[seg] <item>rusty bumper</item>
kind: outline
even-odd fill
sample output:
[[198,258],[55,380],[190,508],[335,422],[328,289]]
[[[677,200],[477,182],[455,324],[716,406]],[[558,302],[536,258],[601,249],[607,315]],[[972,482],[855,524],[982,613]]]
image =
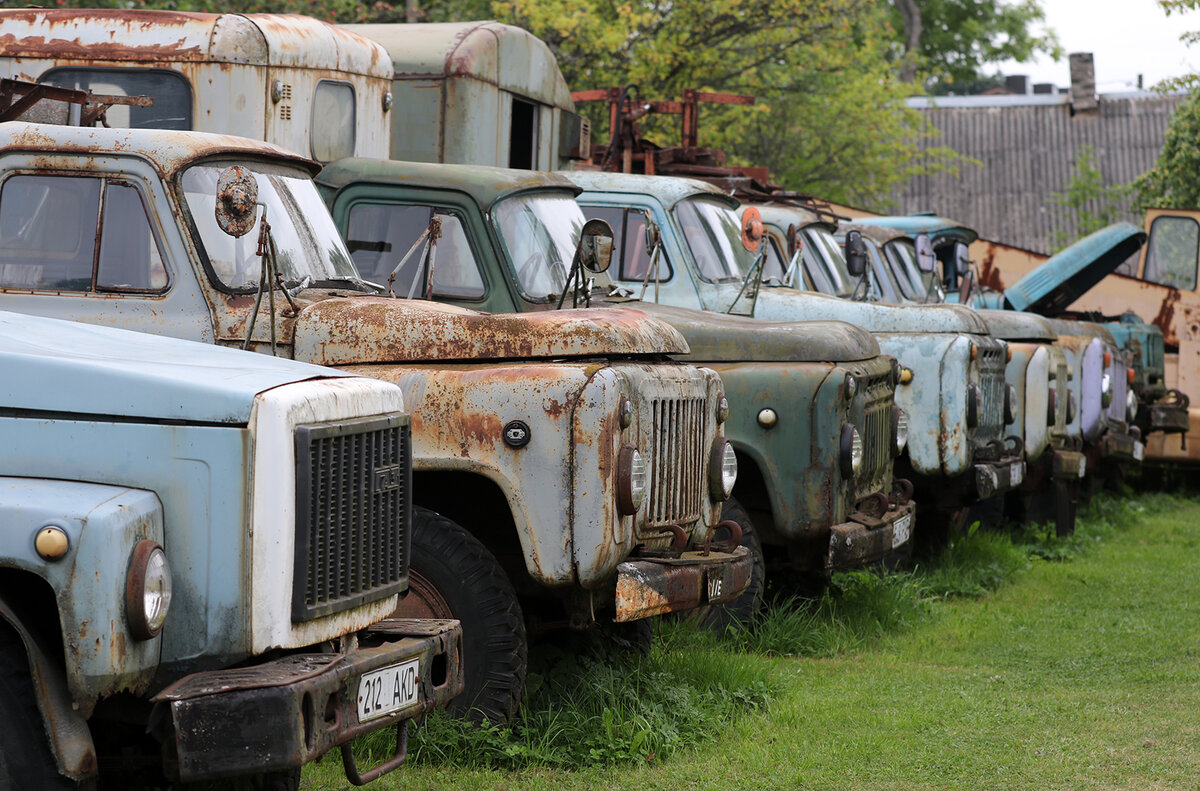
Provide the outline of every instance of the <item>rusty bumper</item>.
[[1077,480],[1086,476],[1086,457],[1082,452],[1066,450],[1055,450],[1052,456],[1052,478],[1058,480]]
[[690,610],[702,605],[729,602],[741,595],[749,584],[754,560],[746,547],[737,546],[730,552],[685,552],[678,558],[649,558],[624,561],[618,565],[616,592],[616,622],[626,622],[671,612]]
[[974,472],[976,490],[979,500],[985,500],[1020,486],[1025,477],[1025,462],[1021,457],[1013,455],[994,460],[978,461],[974,464]]
[[1145,455],[1145,445],[1131,434],[1112,431],[1110,429],[1100,440],[1100,452],[1101,458],[1122,461],[1142,462]]
[[[154,697],[156,730],[165,742],[164,768],[168,776],[183,783],[296,768],[361,735],[393,725],[405,726],[407,720],[446,704],[464,688],[460,658],[462,635],[459,621],[388,619],[359,633],[359,649],[343,653],[295,654],[254,666],[192,674],[173,684]],[[391,668],[400,665],[398,686],[384,688],[383,705],[395,696],[413,699],[397,710],[382,714],[363,712],[380,703],[378,696],[364,703],[364,676],[380,670],[390,683]],[[392,766],[404,759],[400,749]]]
[[826,569],[838,569],[858,567],[882,560],[892,551],[910,541],[915,524],[915,503],[909,502],[891,508],[879,518],[858,512],[851,515],[851,521],[835,525],[831,529],[829,552],[826,559]]
[[1149,405],[1149,432],[1160,431],[1166,433],[1186,433],[1189,429],[1189,423],[1188,404],[1177,401],[1167,401]]

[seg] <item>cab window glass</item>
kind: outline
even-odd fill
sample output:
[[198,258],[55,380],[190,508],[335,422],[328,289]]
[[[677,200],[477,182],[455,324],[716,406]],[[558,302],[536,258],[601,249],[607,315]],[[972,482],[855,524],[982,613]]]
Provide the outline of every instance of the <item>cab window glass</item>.
[[[649,218],[643,210],[611,207],[582,206],[586,219],[603,219],[612,226],[614,235],[614,250],[617,257],[616,264],[617,279],[623,281],[641,281],[646,279],[651,261],[651,252],[646,245],[646,231]],[[660,282],[670,281],[673,273],[664,251],[660,248],[657,275]]]
[[355,95],[353,87],[347,83],[328,81],[319,81],[316,87],[312,107],[311,134],[311,150],[313,158],[321,162],[327,162],[354,155],[356,134]]
[[6,180],[0,190],[0,287],[85,292],[95,290],[148,291],[165,289],[168,275],[139,190],[124,181],[82,177],[16,175]]
[[1152,224],[1147,252],[1144,279],[1148,281],[1183,290],[1194,290],[1197,282],[1197,261],[1200,248],[1200,224],[1188,217],[1159,216]]
[[412,248],[412,252],[397,273],[392,288],[397,296],[425,296],[425,256],[423,252],[428,239],[421,239],[435,213],[441,222],[441,235],[433,252],[433,297],[476,299],[485,296],[485,286],[462,223],[457,215],[436,210],[429,206],[405,205],[358,204],[351,208],[347,236],[352,259],[365,279],[386,286],[389,277]]
[[108,125],[113,127],[188,130],[193,128],[193,104],[191,87],[186,77],[176,72],[160,69],[122,69],[69,67],[50,69],[39,78],[39,82],[65,88],[89,91],[98,94],[126,96],[150,96],[154,103],[148,107],[114,105],[108,108],[106,115]]
[[786,285],[784,277],[788,264],[774,237],[768,235],[765,240],[767,242],[766,255],[763,272],[763,282],[775,282]]

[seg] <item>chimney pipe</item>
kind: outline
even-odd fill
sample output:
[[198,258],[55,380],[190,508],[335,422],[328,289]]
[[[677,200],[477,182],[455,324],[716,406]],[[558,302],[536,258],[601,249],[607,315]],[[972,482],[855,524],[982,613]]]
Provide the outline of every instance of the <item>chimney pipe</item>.
[[1094,112],[1098,110],[1098,104],[1095,92],[1095,79],[1093,53],[1070,53],[1069,59],[1071,83],[1070,94],[1073,113],[1081,113]]

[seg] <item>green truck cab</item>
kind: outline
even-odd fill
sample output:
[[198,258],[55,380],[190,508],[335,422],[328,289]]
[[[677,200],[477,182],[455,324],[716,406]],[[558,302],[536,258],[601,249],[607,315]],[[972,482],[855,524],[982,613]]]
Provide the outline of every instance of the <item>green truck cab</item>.
[[[671,355],[718,371],[730,406],[724,432],[737,453],[738,477],[732,496],[749,515],[744,521],[761,539],[769,565],[807,570],[854,567],[906,550],[914,525],[908,485],[892,478],[892,459],[904,442],[904,422],[892,399],[899,368],[879,352],[869,334],[840,322],[772,322],[678,308],[625,298],[607,299],[607,277],[599,273],[590,287],[593,304],[644,311],[671,324],[687,339],[690,352]],[[327,165],[317,180],[358,266],[370,277],[387,281],[395,271],[394,288],[483,311],[515,311],[546,315],[561,303],[584,217],[574,198],[580,189],[560,175],[485,167],[347,159]],[[614,223],[614,270],[621,269],[626,253],[645,243],[644,229]],[[441,230],[432,256],[400,261],[436,218]]]

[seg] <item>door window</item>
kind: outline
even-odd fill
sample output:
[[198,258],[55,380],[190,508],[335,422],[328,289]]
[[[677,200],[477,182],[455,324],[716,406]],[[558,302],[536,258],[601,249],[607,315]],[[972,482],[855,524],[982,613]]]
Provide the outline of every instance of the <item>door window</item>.
[[[646,245],[646,229],[650,220],[645,211],[638,209],[615,207],[583,206],[584,215],[589,219],[602,219],[609,223],[613,230],[614,238],[614,263],[617,267],[617,280],[640,282],[647,278],[651,260],[651,252]],[[665,282],[671,280],[673,273],[664,251],[660,248],[658,266],[658,281]]]
[[1197,263],[1200,246],[1200,225],[1190,217],[1160,216],[1155,219],[1151,226],[1143,279],[1166,286],[1183,290],[1194,290],[1197,282]]

